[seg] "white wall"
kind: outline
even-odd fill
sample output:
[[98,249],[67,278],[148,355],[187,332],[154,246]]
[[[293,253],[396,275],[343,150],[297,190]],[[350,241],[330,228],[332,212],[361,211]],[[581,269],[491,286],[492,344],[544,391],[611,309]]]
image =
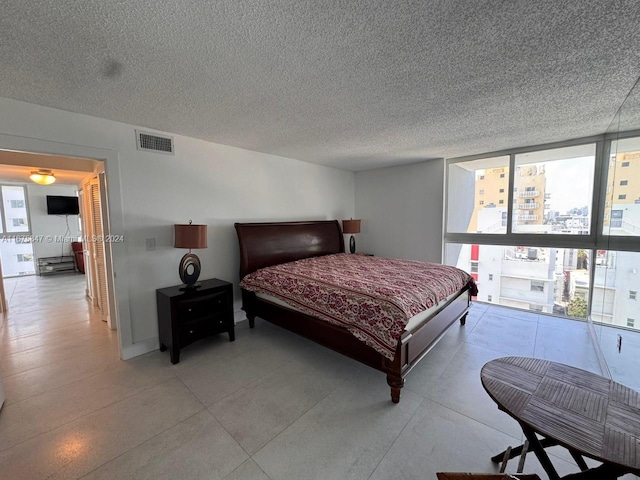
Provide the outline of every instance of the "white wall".
[[[46,257],[65,255],[72,255],[71,245],[70,241],[65,243],[61,242],[59,237],[63,237],[68,229],[64,216],[52,215],[47,215],[46,195],[61,196],[77,196],[77,187],[68,185],[56,185],[42,186],[34,184],[27,184],[27,193],[29,208],[32,233],[35,238],[43,235],[43,240],[33,244],[34,259]],[[65,236],[76,239],[80,234],[78,220],[78,215],[68,215],[67,220],[71,231]],[[49,235],[52,239],[46,238]]]
[[[118,304],[128,299],[131,322],[131,340],[123,339],[123,356],[129,356],[124,350],[138,354],[157,347],[157,325],[155,289],[180,283],[177,271],[179,260],[187,251],[172,248],[173,224],[191,220],[208,225],[208,249],[197,251],[202,263],[202,278],[216,277],[237,283],[239,263],[237,242],[233,223],[240,221],[326,219],[348,218],[354,215],[354,173],[175,135],[175,156],[141,152],[135,148],[135,126],[11,100],[0,98],[0,135],[41,140],[114,151],[112,166],[117,163],[119,188],[109,188],[110,203],[122,203],[124,231],[111,233],[124,235],[124,245],[114,248],[114,264],[125,265],[126,272],[116,272],[116,284],[120,293],[124,282],[124,294],[119,293]],[[145,251],[145,238],[156,238],[156,251]],[[107,163],[107,177],[110,182],[115,181],[109,170],[110,159]],[[236,309],[240,307],[238,291],[236,287]]]
[[444,160],[431,160],[417,164],[358,172],[355,179],[356,217],[362,219],[361,232],[356,238],[358,251],[382,256],[436,262],[442,262],[442,235]]

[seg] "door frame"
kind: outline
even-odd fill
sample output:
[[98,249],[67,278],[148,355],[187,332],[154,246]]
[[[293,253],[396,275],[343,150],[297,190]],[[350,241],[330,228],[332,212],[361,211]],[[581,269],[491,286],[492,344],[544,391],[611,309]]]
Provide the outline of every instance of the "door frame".
[[[87,158],[104,162],[104,166],[107,186],[107,203],[104,207],[109,210],[110,235],[124,235],[124,213],[123,209],[120,176],[120,165],[119,152],[115,150],[86,146],[69,144],[46,140],[5,134],[0,133],[0,149],[72,157]],[[106,275],[107,279],[109,300],[115,302],[109,306],[117,329],[120,357],[125,360],[141,353],[134,348],[133,341],[128,289],[128,280],[126,236],[123,241],[118,243],[105,243],[105,248],[111,252],[106,256],[112,260],[107,263]]]

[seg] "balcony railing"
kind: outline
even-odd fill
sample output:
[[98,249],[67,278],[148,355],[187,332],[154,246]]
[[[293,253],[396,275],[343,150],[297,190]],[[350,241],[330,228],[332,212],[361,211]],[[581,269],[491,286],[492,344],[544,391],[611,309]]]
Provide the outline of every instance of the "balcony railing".
[[520,209],[527,210],[536,209],[540,207],[540,203],[538,202],[535,202],[531,203],[524,203],[518,204],[518,208]]
[[520,191],[518,194],[519,197],[524,198],[534,198],[540,196],[540,191]]
[[539,217],[538,215],[518,215],[518,220],[521,221],[537,221]]
[[630,222],[620,219],[611,219],[610,224],[611,234],[631,235],[629,234],[636,235],[640,234],[640,226],[634,224]]

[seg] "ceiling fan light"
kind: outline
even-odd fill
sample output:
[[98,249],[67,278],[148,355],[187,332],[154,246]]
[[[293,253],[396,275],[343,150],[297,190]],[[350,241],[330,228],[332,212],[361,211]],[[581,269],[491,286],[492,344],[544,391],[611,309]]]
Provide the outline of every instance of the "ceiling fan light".
[[43,169],[37,171],[31,172],[30,179],[35,183],[41,185],[49,185],[55,182],[55,177],[51,170],[41,170]]

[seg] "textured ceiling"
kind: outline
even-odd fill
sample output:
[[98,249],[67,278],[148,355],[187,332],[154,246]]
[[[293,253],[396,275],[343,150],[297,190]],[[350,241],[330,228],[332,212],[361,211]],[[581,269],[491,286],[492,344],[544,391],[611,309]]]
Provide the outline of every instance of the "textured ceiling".
[[439,157],[452,157],[604,133],[640,73],[640,2],[636,0],[387,0],[257,0],[253,1],[157,0],[12,0],[3,3],[0,19],[0,95],[39,104],[354,171]]

